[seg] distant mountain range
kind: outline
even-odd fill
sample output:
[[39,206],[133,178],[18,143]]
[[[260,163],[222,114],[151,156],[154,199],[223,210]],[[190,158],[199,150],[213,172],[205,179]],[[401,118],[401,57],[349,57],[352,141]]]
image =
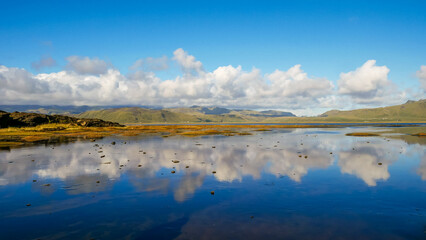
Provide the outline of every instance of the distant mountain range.
[[248,122],[341,122],[426,122],[426,99],[416,101],[409,101],[401,105],[387,107],[344,111],[334,110],[328,111],[316,117],[296,117],[292,112],[275,111],[235,110],[219,107],[209,107],[195,106],[184,108],[170,108],[156,109],[145,107],[123,106],[50,106],[28,105],[0,105],[0,110],[11,112],[16,111],[49,114],[57,114],[68,115],[83,118],[96,118],[108,121],[117,122],[123,124],[152,123],[206,123],[210,122],[214,123],[227,122],[241,123]]
[[126,108],[119,108],[99,110],[89,111],[76,115],[78,118],[96,118],[121,123],[174,123],[197,122],[262,122],[269,118],[280,117],[295,117],[295,115],[289,112],[273,111],[232,110],[224,108],[214,107],[209,108],[205,107],[194,106],[189,108],[171,108],[158,110],[134,107]]

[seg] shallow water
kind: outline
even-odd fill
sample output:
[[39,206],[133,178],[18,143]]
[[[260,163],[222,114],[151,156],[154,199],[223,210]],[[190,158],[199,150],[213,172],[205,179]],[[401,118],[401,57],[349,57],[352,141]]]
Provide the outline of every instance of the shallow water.
[[[207,136],[190,138],[186,137],[112,137],[92,142],[80,142],[58,145],[37,146],[0,152],[0,239],[364,239],[426,239],[426,145],[382,137],[350,137],[343,134],[354,130],[349,128],[319,129],[281,129],[265,132],[256,132],[250,136]],[[362,131],[377,131],[375,127],[365,127]]]

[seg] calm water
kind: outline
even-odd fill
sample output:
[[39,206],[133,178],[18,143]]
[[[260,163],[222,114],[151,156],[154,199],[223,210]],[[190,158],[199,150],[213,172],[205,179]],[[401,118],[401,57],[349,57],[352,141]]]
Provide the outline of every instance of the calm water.
[[[417,143],[409,144],[402,140],[379,137],[350,137],[343,135],[355,129],[308,129],[276,130],[268,132],[256,132],[250,136],[208,136],[191,138],[181,137],[131,137],[107,138],[93,142],[80,142],[58,145],[38,146],[7,151],[0,151],[0,239],[364,239],[426,239],[426,145]],[[363,131],[374,131],[379,128],[367,127]]]

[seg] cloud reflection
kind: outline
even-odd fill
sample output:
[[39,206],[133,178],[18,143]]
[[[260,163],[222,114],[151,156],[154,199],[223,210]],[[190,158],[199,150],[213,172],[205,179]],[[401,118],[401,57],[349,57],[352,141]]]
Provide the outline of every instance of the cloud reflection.
[[[328,169],[336,159],[342,173],[354,175],[361,179],[369,186],[376,186],[378,181],[386,181],[391,177],[387,167],[398,160],[399,152],[405,151],[406,143],[395,140],[389,142],[380,138],[374,138],[368,142],[360,139],[331,134],[327,135],[305,134],[305,130],[298,129],[293,132],[260,133],[252,136],[184,138],[182,137],[133,139],[126,144],[118,139],[116,146],[108,143],[112,140],[105,139],[96,143],[80,142],[52,147],[41,147],[14,149],[10,152],[0,152],[0,185],[22,184],[36,179],[43,182],[60,181],[60,187],[70,194],[80,194],[106,190],[124,176],[128,176],[129,181],[138,191],[166,193],[171,190],[176,201],[184,201],[192,196],[203,184],[206,178],[210,177],[220,182],[243,181],[244,176],[259,180],[264,173],[281,177],[285,176],[296,182],[302,182],[303,177],[312,169]],[[417,172],[426,181],[425,156]],[[173,169],[176,173],[172,174]]]

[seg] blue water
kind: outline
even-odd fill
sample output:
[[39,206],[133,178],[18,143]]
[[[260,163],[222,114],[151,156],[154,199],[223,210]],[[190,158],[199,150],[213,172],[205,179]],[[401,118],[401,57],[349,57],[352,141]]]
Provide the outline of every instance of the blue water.
[[[383,137],[350,137],[344,135],[350,128],[320,129],[292,129],[257,132],[249,136],[207,136],[190,138],[184,137],[112,137],[92,142],[85,141],[58,145],[38,146],[0,151],[0,239],[364,239],[426,239],[426,146],[420,143],[408,144],[402,140]],[[362,130],[373,131],[377,129],[369,126]]]

